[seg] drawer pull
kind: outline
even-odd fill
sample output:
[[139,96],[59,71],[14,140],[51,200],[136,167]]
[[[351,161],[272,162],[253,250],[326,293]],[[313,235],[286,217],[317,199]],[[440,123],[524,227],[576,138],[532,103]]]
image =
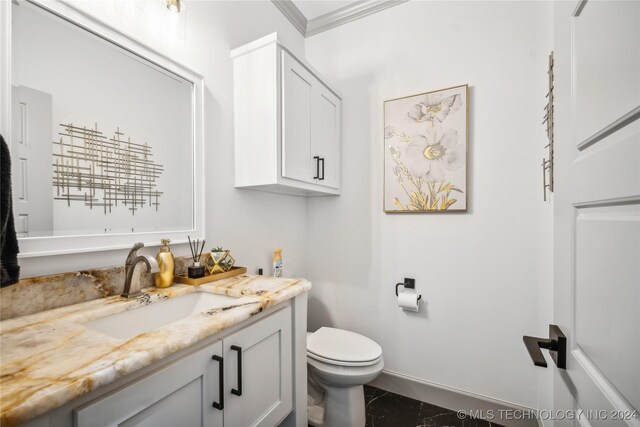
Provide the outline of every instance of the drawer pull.
[[211,358],[219,363],[219,402],[213,402],[212,405],[215,408],[219,410],[224,410],[224,360],[222,356],[215,355]]
[[320,177],[320,167],[319,165],[320,161],[320,157],[318,156],[314,156],[314,160],[316,160],[316,175],[312,178],[315,179],[319,179]]
[[242,348],[238,346],[232,345],[231,350],[237,351],[237,389],[232,388],[231,393],[238,396],[242,396]]

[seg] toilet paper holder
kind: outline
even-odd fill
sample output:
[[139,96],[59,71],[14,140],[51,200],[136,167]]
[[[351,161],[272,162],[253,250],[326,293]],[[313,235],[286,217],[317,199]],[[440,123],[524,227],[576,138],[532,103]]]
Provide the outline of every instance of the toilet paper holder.
[[[397,297],[398,295],[398,286],[402,286],[406,289],[415,289],[415,279],[411,278],[405,278],[403,283],[397,283],[395,287],[395,293]],[[418,300],[420,300],[422,295],[418,295]]]

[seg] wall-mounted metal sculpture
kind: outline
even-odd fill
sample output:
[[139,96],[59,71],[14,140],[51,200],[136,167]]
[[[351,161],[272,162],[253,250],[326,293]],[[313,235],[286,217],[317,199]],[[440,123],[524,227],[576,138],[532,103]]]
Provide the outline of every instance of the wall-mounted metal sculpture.
[[547,199],[547,189],[550,193],[554,191],[554,70],[554,57],[552,51],[549,56],[548,77],[548,83],[547,104],[544,108],[545,112],[544,119],[542,123],[546,125],[546,131],[548,143],[544,148],[548,148],[548,159],[544,157],[542,162],[543,184],[543,198],[545,202]]
[[54,149],[53,182],[56,192],[54,199],[66,201],[68,206],[73,202],[80,202],[92,209],[96,207],[102,207],[105,214],[110,213],[119,203],[130,210],[133,215],[140,208],[153,205],[158,212],[159,200],[163,192],[157,190],[156,180],[160,177],[163,171],[163,166],[155,163],[151,158],[153,154],[150,145],[134,143],[117,128],[112,138],[108,138],[99,130],[96,123],[93,130],[69,124],[60,124],[60,141],[52,141],[59,149]]

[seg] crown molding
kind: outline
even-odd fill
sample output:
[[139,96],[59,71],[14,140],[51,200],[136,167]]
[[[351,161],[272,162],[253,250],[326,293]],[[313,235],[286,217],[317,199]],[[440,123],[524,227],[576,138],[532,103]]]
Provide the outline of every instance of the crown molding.
[[306,28],[305,37],[309,37],[347,23],[381,11],[405,2],[409,0],[363,0],[353,3],[341,8],[308,21]]
[[309,37],[347,23],[381,11],[405,2],[409,0],[363,0],[352,3],[334,11],[309,20],[302,14],[292,0],[272,0],[272,2],[304,37]]
[[280,11],[294,26],[302,35],[306,37],[306,30],[308,22],[306,18],[302,13],[295,5],[291,0],[272,0],[272,2]]

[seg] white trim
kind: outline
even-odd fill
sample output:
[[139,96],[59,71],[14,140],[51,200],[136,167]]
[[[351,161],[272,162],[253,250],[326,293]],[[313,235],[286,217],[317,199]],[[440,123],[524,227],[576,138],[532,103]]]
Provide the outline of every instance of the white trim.
[[580,16],[581,13],[584,8],[585,7],[588,0],[579,0],[579,1],[574,10],[572,14],[573,17],[577,17]]
[[10,148],[11,128],[11,120],[10,116],[11,106],[11,61],[7,60],[11,57],[11,1],[0,1],[0,38],[0,130],[0,134],[6,137],[6,141]]
[[306,31],[308,23],[308,20],[291,0],[272,0],[272,2],[280,11],[293,25],[302,35],[306,37]]
[[[587,417],[583,415],[578,416],[578,421],[581,427],[592,427],[592,426]],[[579,414],[583,414],[584,410],[578,405],[576,405],[576,410],[577,410]]]
[[[321,74],[305,60],[298,57],[284,45],[282,39],[279,37],[277,32],[274,32],[254,41],[234,49],[230,53],[231,58],[235,58],[244,55],[271,44],[276,44],[283,50],[289,53],[297,61],[319,80],[321,84],[322,84],[338,98],[342,100],[341,94],[327,83],[327,79],[323,78]],[[309,190],[317,189],[316,184],[310,184]],[[327,193],[333,193],[331,189],[327,188]],[[236,188],[242,188],[237,186],[236,186]]]
[[249,53],[273,43],[276,43],[282,45],[282,41],[279,39],[277,31],[272,33],[258,39],[234,49],[230,51],[230,56],[232,59]]
[[363,0],[352,3],[333,11],[309,20],[304,15],[293,2],[292,0],[271,0],[276,7],[292,24],[304,37],[309,37],[358,19],[408,1],[409,0]]
[[[200,75],[91,16],[60,0],[20,0],[46,10],[120,47],[128,54],[144,58],[158,67],[180,76],[193,84],[193,126],[192,191],[193,207],[192,228],[187,230],[161,231],[105,235],[101,234],[69,236],[55,236],[24,238],[19,238],[20,258],[76,253],[104,251],[130,247],[137,240],[148,246],[157,246],[160,238],[167,238],[176,243],[184,242],[187,233],[201,239],[205,236],[204,205],[205,184],[204,153],[204,78]],[[0,23],[2,23],[2,43],[0,47],[0,92],[2,100],[0,104],[0,131],[9,138],[11,134],[11,78],[10,74],[11,54],[11,1],[0,1]]]
[[[579,366],[572,366],[572,372],[568,372],[569,376],[574,383],[584,384],[586,386],[580,389],[585,396],[593,395],[593,392],[601,394],[610,404],[612,408],[612,412],[623,414],[631,414],[637,411],[616,388],[589,357],[579,347],[571,351],[572,360],[576,362]],[[629,427],[640,427],[640,418],[620,418],[625,421]],[[592,393],[587,392],[586,387],[593,387],[594,389]],[[587,382],[581,380],[580,376],[585,377],[589,378]]]
[[[537,427],[542,425],[539,421],[528,419],[501,419],[499,416],[502,411],[522,411],[528,414],[536,413],[536,410],[509,402],[427,381],[417,378],[384,369],[379,377],[373,381],[369,385],[411,398],[455,411],[464,411],[467,415],[473,411],[483,411],[486,415],[492,412],[495,416],[494,421],[499,424],[508,427]],[[524,418],[514,416],[511,418]]]
[[363,0],[346,6],[308,21],[306,29],[305,37],[309,37],[316,34],[326,31],[330,29],[381,11],[403,3],[409,0],[388,0],[384,1],[374,0]]
[[635,120],[640,119],[640,105],[622,116],[602,129],[578,144],[577,148],[580,150],[587,148],[635,121]]

